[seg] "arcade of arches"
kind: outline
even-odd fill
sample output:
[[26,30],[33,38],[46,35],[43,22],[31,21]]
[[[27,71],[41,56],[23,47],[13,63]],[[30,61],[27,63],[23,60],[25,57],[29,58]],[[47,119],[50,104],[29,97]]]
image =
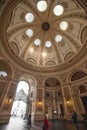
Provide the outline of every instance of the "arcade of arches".
[[[49,119],[56,119],[61,118],[70,119],[70,114],[73,109],[78,113],[80,120],[82,113],[87,112],[87,4],[86,0],[61,0],[61,2],[58,0],[52,1],[54,0],[44,0],[45,4],[43,8],[39,8],[39,4],[41,7],[44,3],[39,3],[39,0],[0,0],[0,123],[4,123],[9,122],[11,112],[13,103],[15,101],[15,97],[17,86],[20,81],[24,81],[28,83],[29,87],[28,91],[27,104],[27,108],[26,115],[31,114],[33,121],[39,120],[43,120],[45,115],[47,114]],[[61,11],[58,12],[59,6]]]

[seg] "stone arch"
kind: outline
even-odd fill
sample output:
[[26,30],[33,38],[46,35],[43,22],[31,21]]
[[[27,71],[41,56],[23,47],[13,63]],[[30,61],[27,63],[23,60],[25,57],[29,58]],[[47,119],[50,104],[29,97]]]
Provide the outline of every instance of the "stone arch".
[[72,73],[70,77],[70,81],[72,82],[80,79],[86,76],[87,76],[87,75],[83,70],[79,70],[77,71]]
[[45,79],[44,83],[45,87],[57,87],[61,85],[61,83],[59,79],[55,77],[47,77],[49,78]]
[[28,118],[28,115],[31,114],[33,119],[34,119],[34,115],[33,114],[35,111],[35,103],[34,103],[36,99],[36,93],[37,89],[36,91],[37,87],[36,89],[37,83],[35,77],[31,76],[33,75],[27,74],[23,73],[25,74],[21,75],[21,77],[19,79],[19,84],[21,80],[22,81],[23,81],[27,83],[29,88],[28,90],[28,94],[27,97],[28,95],[27,104],[27,108],[25,118]]
[[3,59],[0,59],[0,71],[3,71],[7,73],[7,77],[12,77],[13,71],[12,72],[12,67],[8,62]]
[[23,80],[27,82],[28,83],[29,83],[29,79],[32,79],[33,80],[35,85],[37,86],[37,82],[34,76],[33,76],[29,74],[23,74],[20,78],[19,80]]
[[[56,115],[59,111],[60,108],[58,107],[57,106],[56,110],[52,107],[55,106],[56,106],[56,102],[58,102],[58,100],[60,97],[58,97],[58,94],[61,90],[61,83],[62,83],[60,78],[59,80],[59,78],[55,76],[50,76],[52,77],[47,77],[44,82],[44,102],[45,102],[44,106],[45,110],[45,115],[47,112],[48,119],[51,119],[55,117],[53,116],[57,116]],[[54,104],[52,101],[53,99],[55,102]],[[61,102],[62,102],[62,98],[61,97]],[[60,101],[59,102],[60,104]]]
[[56,62],[54,61],[49,61],[44,64],[47,66],[55,66],[56,64]]
[[[29,86],[29,92],[30,94],[29,95],[31,97],[32,96],[32,100],[35,101],[35,98],[36,98],[36,91],[37,91],[37,87],[36,87],[37,86],[37,83],[35,77],[32,76],[32,75],[29,75],[29,74],[23,74],[20,78],[19,81],[24,81],[28,83]],[[33,95],[33,96],[32,95]]]
[[37,61],[33,58],[27,58],[26,61],[29,62],[34,65],[37,65]]

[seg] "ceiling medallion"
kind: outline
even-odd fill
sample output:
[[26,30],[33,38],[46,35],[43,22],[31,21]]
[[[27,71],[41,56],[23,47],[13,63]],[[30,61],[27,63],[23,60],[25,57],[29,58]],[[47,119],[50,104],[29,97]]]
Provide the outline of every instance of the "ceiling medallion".
[[50,28],[50,24],[48,22],[44,22],[42,25],[42,29],[45,31],[48,31]]

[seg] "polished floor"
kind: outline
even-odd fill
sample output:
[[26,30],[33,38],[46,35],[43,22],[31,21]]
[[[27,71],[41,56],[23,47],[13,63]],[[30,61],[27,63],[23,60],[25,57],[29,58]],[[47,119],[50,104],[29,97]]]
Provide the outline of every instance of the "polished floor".
[[[19,118],[11,118],[9,123],[7,124],[0,124],[0,130],[42,130],[42,128],[43,122],[38,122],[33,125],[32,126],[30,129],[28,125],[27,127],[27,121],[25,120],[23,120]],[[50,120],[52,121],[48,121],[50,122],[50,126],[49,130],[76,130],[75,126],[74,125],[71,121],[61,120]],[[79,122],[79,130],[87,130],[87,122]]]

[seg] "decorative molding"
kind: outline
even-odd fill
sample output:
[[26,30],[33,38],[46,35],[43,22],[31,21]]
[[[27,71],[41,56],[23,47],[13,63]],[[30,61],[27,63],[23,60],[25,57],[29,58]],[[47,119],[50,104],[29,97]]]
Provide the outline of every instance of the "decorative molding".
[[79,3],[83,9],[87,12],[87,0],[73,0]]

